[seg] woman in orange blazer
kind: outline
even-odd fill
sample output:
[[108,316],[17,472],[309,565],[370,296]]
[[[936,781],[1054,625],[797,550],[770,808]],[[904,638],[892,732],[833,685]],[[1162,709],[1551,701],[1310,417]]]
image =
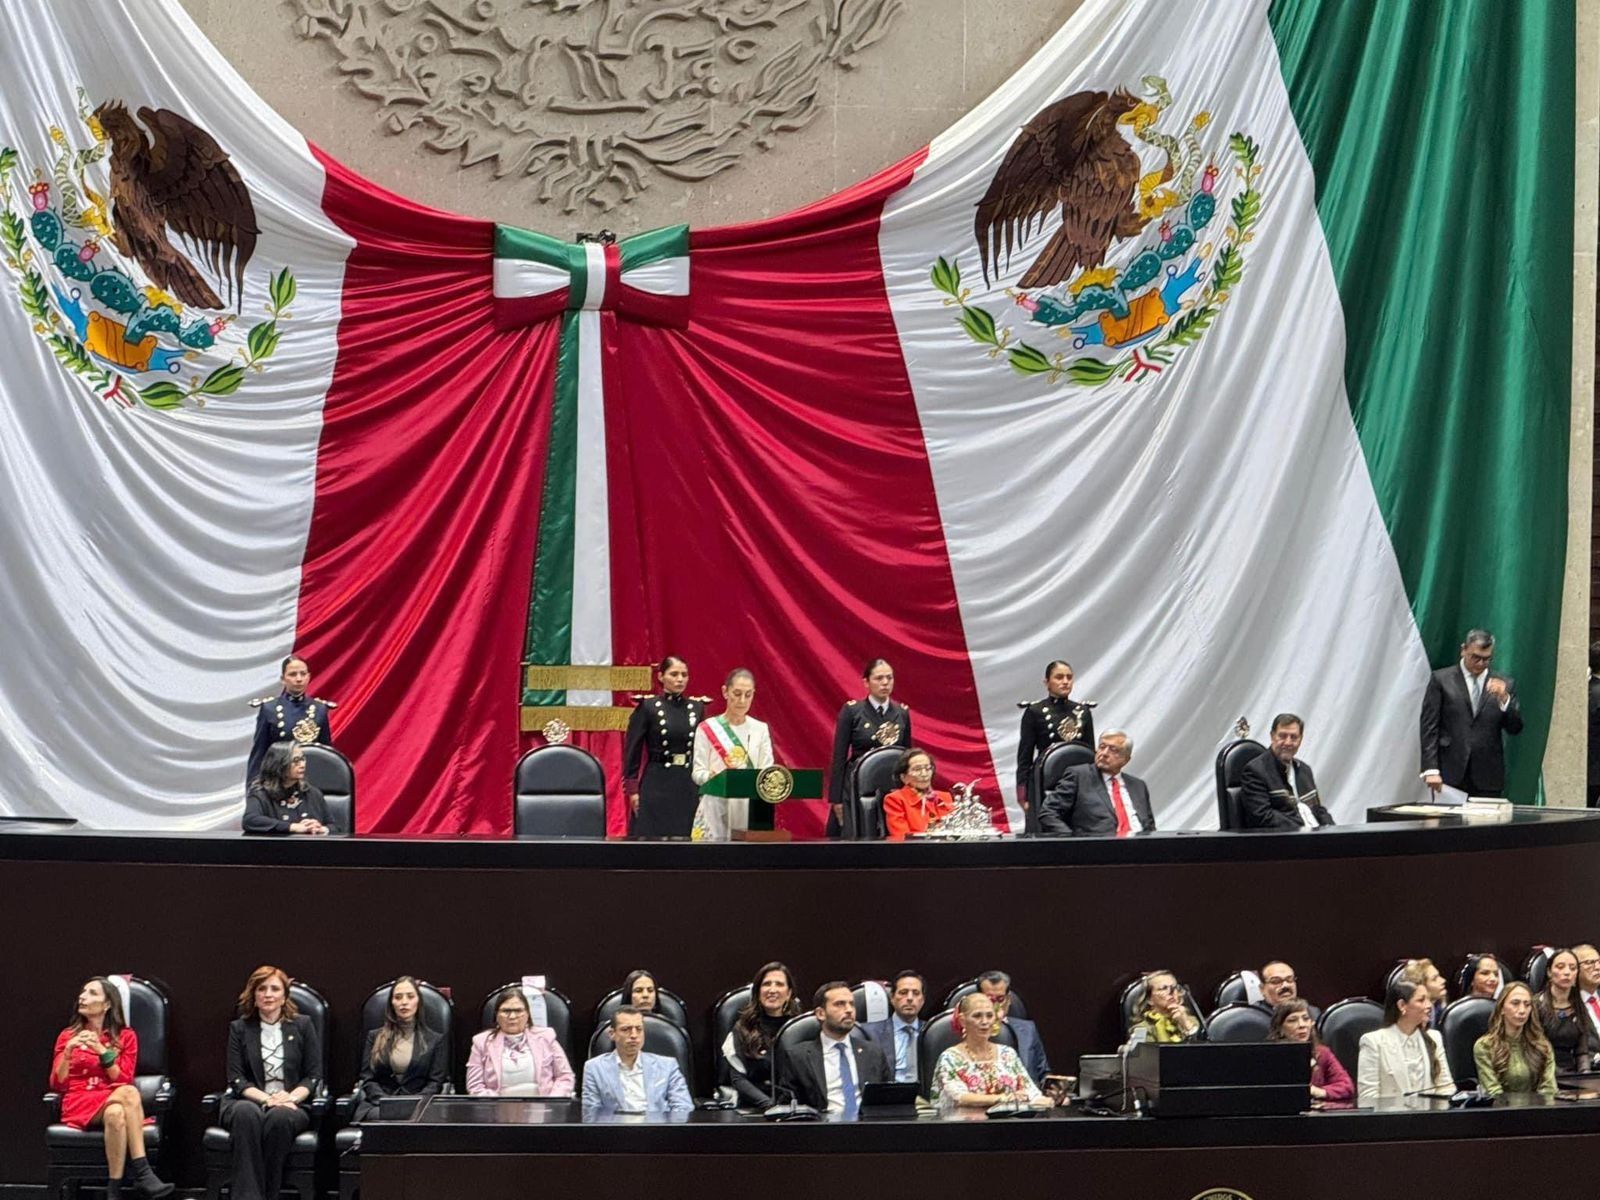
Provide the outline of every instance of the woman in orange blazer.
[[910,834],[925,832],[930,824],[946,816],[954,808],[951,793],[933,790],[935,764],[931,754],[915,746],[905,751],[897,765],[897,774],[902,786],[884,797],[883,808],[888,840],[901,841]]

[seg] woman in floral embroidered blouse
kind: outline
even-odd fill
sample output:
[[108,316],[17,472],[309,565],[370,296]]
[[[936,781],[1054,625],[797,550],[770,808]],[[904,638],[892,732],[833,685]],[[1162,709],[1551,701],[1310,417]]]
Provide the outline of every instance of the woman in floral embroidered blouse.
[[963,1042],[941,1053],[934,1069],[931,1098],[943,1110],[965,1107],[988,1108],[1000,1102],[1011,1101],[1036,1107],[1049,1107],[1052,1103],[1032,1081],[1014,1048],[990,1040],[1000,1024],[992,999],[979,991],[963,997],[957,1014],[964,1031]]

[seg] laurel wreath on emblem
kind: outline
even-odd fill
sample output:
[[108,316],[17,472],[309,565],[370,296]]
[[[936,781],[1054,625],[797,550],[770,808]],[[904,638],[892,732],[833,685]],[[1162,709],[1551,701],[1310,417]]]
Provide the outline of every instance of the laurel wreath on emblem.
[[[930,279],[946,307],[960,307],[956,321],[992,360],[1004,356],[1015,373],[1090,386],[1139,381],[1168,367],[1180,351],[1201,341],[1244,275],[1245,253],[1261,214],[1259,146],[1237,130],[1227,139],[1240,189],[1233,196],[1220,250],[1205,238],[1218,214],[1220,166],[1203,153],[1198,135],[1211,124],[1208,111],[1194,114],[1180,138],[1159,130],[1158,122],[1173,100],[1162,78],[1146,76],[1144,100],[1127,91],[1078,93],[1043,109],[1017,135],[978,210],[974,228],[985,286],[1014,247],[1059,204],[1063,225],[1007,295],[1031,325],[1045,326],[1084,354],[1050,353],[1024,340],[984,305],[972,302],[957,256],[939,258],[931,268]],[[1122,129],[1165,155],[1163,164],[1146,172]],[[1119,268],[1105,262],[1115,242],[1138,239],[1131,257]],[[1065,164],[1055,148],[1069,143],[1085,148]]]
[[[121,406],[171,410],[234,394],[274,356],[298,288],[288,267],[269,275],[266,317],[241,334],[210,281],[167,238],[168,227],[203,254],[232,299],[242,300],[244,272],[258,235],[250,197],[227,155],[208,133],[171,110],[138,110],[156,145],[120,103],[110,101],[92,110],[85,90],[78,88],[78,116],[93,138],[90,146],[74,146],[60,126],[51,126],[50,138],[60,152],[27,180],[18,150],[0,145],[0,257],[15,278],[22,308],[60,365]],[[185,190],[154,187],[150,157],[182,162],[187,154],[209,162],[199,186]],[[182,379],[184,371],[210,358],[216,365]],[[108,158],[109,184],[90,173]]]

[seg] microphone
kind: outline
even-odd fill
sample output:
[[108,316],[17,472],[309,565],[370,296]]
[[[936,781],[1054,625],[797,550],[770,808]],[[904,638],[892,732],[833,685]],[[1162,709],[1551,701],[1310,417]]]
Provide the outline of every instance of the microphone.
[[[793,1089],[778,1083],[774,1075],[773,1091],[774,1101],[762,1114],[764,1119],[779,1122],[798,1120],[820,1120],[822,1115],[817,1109],[796,1100]],[[777,1097],[780,1092],[788,1096],[788,1103],[776,1103]]]

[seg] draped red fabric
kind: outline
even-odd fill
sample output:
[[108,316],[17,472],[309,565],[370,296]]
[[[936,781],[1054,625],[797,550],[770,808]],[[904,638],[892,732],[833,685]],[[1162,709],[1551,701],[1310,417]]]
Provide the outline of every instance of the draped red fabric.
[[[838,707],[863,693],[862,668],[870,658],[885,656],[896,670],[896,697],[911,706],[916,740],[936,756],[941,781],[984,780],[988,799],[999,801],[926,451],[877,251],[879,220],[885,198],[910,180],[920,154],[848,191],[783,218],[691,235],[691,326],[679,331],[624,321],[607,322],[605,358],[612,520],[614,646],[632,662],[656,661],[666,651],[686,657],[691,667],[690,690],[715,695],[728,669],[749,666],[758,679],[754,714],[770,723],[779,760],[796,767],[827,767]],[[790,803],[779,811],[780,824],[820,834],[826,806]]]
[[[883,281],[876,242],[883,201],[912,177],[919,155],[846,192],[784,218],[693,235],[690,327],[664,330],[603,313],[615,662],[648,663],[671,651],[691,662],[691,691],[715,695],[727,670],[746,665],[758,676],[757,714],[771,724],[779,760],[798,767],[827,766],[838,707],[861,693],[860,669],[869,658],[887,656],[898,672],[897,696],[913,708],[917,740],[941,761],[940,778],[994,780],[923,439]],[[519,733],[520,674],[559,321],[497,333],[492,325],[492,225],[425,209],[386,193],[326,159],[325,211],[359,243],[347,262],[338,360],[325,408],[314,511],[303,572],[298,641],[325,692],[339,699],[336,740],[357,762],[361,832],[507,833],[511,775],[520,749],[541,739]],[[610,829],[621,833],[620,734],[579,734],[613,779]],[[820,833],[826,807],[789,803],[779,822],[804,833]]]
[[337,743],[357,764],[360,832],[509,833],[512,773],[518,752],[520,668],[546,446],[558,322],[496,333],[492,315],[492,224],[430,210],[383,191],[319,153],[327,174],[323,210],[358,243],[346,263],[337,363],[324,406],[314,507],[303,569],[296,643],[316,672],[315,690],[340,701],[333,723]]

